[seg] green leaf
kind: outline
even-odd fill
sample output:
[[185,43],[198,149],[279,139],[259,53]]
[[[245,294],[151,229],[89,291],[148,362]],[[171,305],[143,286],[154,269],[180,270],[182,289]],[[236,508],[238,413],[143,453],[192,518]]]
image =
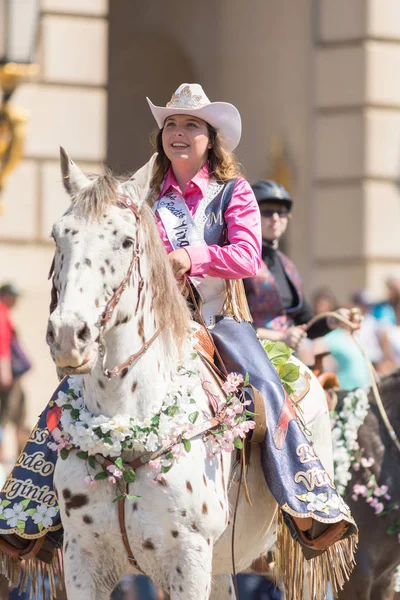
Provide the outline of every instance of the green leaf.
[[80,414],[80,410],[76,408],[73,408],[71,411],[71,417],[74,419],[79,419]]
[[162,473],[166,473],[171,469],[173,465],[172,464],[169,466],[162,466],[161,471]]
[[69,454],[70,451],[66,448],[62,448],[60,451],[60,456],[62,460],[66,460],[68,458]]
[[386,533],[389,535],[395,535],[397,532],[397,528],[395,526],[391,525],[386,529]]
[[123,470],[124,470],[122,458],[120,457],[118,457],[115,461],[115,465],[118,469]]
[[123,476],[124,480],[128,483],[132,483],[135,482],[136,478],[136,474],[134,470],[130,469],[126,469],[123,474]]
[[195,423],[199,415],[199,412],[197,411],[195,412],[190,414],[188,418],[189,418],[189,421],[193,424]]
[[[25,528],[25,521],[21,520],[18,520],[17,523],[17,528],[20,532],[24,532]],[[40,523],[39,526],[39,530],[41,531],[40,527]]]
[[233,442],[234,446],[238,449],[242,449],[243,447],[243,443],[241,439],[239,438],[235,438]]
[[20,502],[20,503],[24,510],[27,508],[30,502],[30,499],[25,499]]
[[121,495],[117,497],[112,500],[113,503],[115,503],[125,499],[125,495]]
[[63,409],[71,410],[74,407],[70,404],[65,404],[63,405],[62,406]]
[[243,385],[246,387],[247,386],[248,386],[250,381],[249,374],[247,371],[246,373]]
[[294,394],[295,390],[294,386],[290,383],[287,382],[283,380],[281,380],[283,386],[288,395],[290,396]]
[[141,499],[141,496],[126,494],[126,496],[125,496],[127,500],[137,500]]
[[262,344],[271,362],[279,361],[283,359],[286,361],[289,359],[293,352],[285,343],[279,341],[277,342],[272,342],[265,340],[262,343]]
[[11,503],[11,501],[4,499],[1,503],[2,506],[6,507],[10,505]]
[[186,439],[182,439],[182,443],[186,452],[189,453],[191,449],[191,443],[190,441]]
[[279,371],[279,374],[281,378],[287,382],[294,382],[298,380],[300,375],[300,367],[292,363],[287,363],[281,367]]
[[113,445],[113,443],[111,437],[107,435],[107,436],[104,437],[104,442],[108,444],[109,445]]
[[81,459],[87,459],[88,457],[88,453],[89,452],[80,450],[80,451],[77,452],[77,457]]
[[40,532],[43,530],[44,526],[42,522],[39,522],[38,524],[38,528]]
[[37,509],[35,508],[31,508],[25,511],[29,516],[31,516],[37,512]]
[[89,456],[88,459],[89,466],[93,469],[96,469],[96,462],[93,456]]
[[0,514],[0,520],[7,520],[7,517],[4,516],[4,514]]
[[95,480],[103,480],[107,479],[110,474],[109,473],[105,471],[100,471],[102,472],[97,473],[94,477]]

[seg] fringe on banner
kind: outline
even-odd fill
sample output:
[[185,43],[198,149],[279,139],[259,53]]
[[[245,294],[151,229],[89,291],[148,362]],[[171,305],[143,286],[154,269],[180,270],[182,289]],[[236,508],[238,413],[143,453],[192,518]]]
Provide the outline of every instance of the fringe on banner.
[[332,593],[336,597],[349,577],[355,565],[354,557],[358,538],[357,534],[352,534],[346,538],[338,541],[328,548],[324,553],[313,559],[307,561],[304,557],[300,544],[293,539],[279,511],[277,548],[275,552],[275,576],[277,581],[282,581],[288,600],[303,600],[305,583],[308,583],[309,597],[315,600],[325,600],[328,592],[328,583],[331,583]]
[[[58,591],[62,589],[63,573],[61,551],[56,549],[51,563],[46,563],[36,558],[32,558],[23,560],[12,557],[4,552],[0,551],[0,574],[6,577],[12,587],[18,587],[19,594],[25,592],[29,583],[31,584],[29,600],[33,600],[41,594],[42,600],[56,600]],[[46,577],[49,585],[47,589],[46,582]]]

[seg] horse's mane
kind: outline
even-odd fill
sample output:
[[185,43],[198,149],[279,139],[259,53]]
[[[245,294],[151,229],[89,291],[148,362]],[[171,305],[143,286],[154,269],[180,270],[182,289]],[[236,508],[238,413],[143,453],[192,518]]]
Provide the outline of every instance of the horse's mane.
[[[171,333],[176,343],[180,347],[188,331],[190,315],[186,302],[179,290],[172,270],[169,264],[168,257],[156,226],[153,213],[145,201],[140,208],[141,222],[141,230],[143,237],[145,253],[150,265],[150,285],[153,295],[152,304],[157,320],[157,324],[166,334]],[[104,175],[93,179],[93,183],[72,196],[72,205],[79,210],[82,216],[100,221],[107,207],[118,204],[118,189],[120,180],[108,172]]]
[[113,176],[110,171],[101,176],[95,176],[88,174],[85,175],[91,180],[91,184],[72,194],[71,197],[72,206],[78,209],[82,216],[97,220],[101,219],[108,206],[117,204],[118,200],[118,179]]
[[179,348],[188,332],[190,314],[186,301],[181,293],[168,260],[168,255],[163,244],[156,226],[153,213],[150,207],[144,202],[141,209],[145,246],[145,252],[150,264],[150,283],[153,293],[153,307],[157,316],[158,326],[165,331],[171,332]]

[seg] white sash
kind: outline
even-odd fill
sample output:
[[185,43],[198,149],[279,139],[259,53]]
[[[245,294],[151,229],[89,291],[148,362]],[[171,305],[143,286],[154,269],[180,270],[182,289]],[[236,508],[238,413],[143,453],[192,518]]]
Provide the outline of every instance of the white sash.
[[[182,195],[174,191],[169,190],[157,203],[156,210],[163,224],[173,250],[189,246],[207,245],[204,239],[204,226],[206,219],[205,211],[208,205],[217,195],[224,186],[211,179],[206,194],[200,203],[193,218]],[[215,315],[220,314],[226,298],[226,283],[224,279],[206,276],[202,277],[188,277],[197,290],[202,301],[201,307],[203,319],[208,326],[213,324]]]

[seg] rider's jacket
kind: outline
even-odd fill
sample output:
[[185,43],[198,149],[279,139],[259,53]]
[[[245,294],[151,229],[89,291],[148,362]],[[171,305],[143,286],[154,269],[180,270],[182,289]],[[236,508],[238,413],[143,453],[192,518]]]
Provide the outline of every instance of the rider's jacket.
[[[239,279],[254,275],[259,269],[261,265],[261,223],[258,205],[250,185],[243,177],[228,182],[219,194],[208,208],[208,213],[204,228],[204,238],[207,245],[190,246],[185,249],[191,260],[191,268],[189,274],[194,277],[205,275],[227,279]],[[194,216],[201,200],[205,196],[210,179],[207,162],[187,185],[183,196],[192,216]],[[180,189],[171,167],[163,184],[159,198],[163,196],[171,189],[180,194]],[[160,236],[168,252],[172,250],[168,237],[163,224],[156,211],[155,216]]]
[[297,315],[303,307],[304,302],[301,277],[294,263],[283,253],[265,245],[263,249],[263,260],[261,268],[257,275],[245,280],[245,287],[251,313],[256,327],[263,327],[280,330],[295,324]]

